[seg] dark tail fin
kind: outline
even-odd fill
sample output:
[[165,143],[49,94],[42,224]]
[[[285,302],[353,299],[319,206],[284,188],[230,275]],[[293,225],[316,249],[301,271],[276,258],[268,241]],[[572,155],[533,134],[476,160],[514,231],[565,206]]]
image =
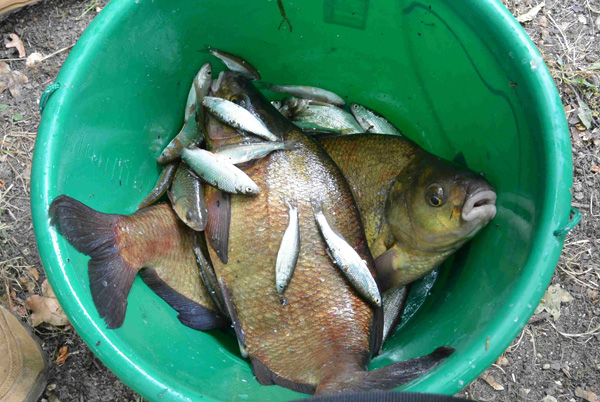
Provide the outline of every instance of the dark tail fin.
[[93,300],[100,316],[104,318],[109,328],[117,328],[122,325],[127,305],[127,297],[139,268],[132,267],[123,260],[119,254],[119,249],[116,243],[115,223],[119,219],[119,215],[101,213],[90,208],[78,201],[65,195],[61,195],[54,200],[49,209],[52,224],[78,251],[91,257],[88,266],[90,285]]
[[361,371],[357,372],[353,375],[332,376],[329,381],[322,381],[317,388],[316,394],[322,395],[342,392],[354,392],[374,390],[389,390],[398,387],[415,379],[425,374],[440,364],[449,356],[454,352],[454,348],[448,347],[440,347],[428,355],[419,357],[400,362],[372,371]]

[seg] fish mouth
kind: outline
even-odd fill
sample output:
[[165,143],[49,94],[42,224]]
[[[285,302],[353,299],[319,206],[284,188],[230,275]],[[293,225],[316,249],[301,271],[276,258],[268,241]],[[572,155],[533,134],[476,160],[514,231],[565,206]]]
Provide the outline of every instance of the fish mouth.
[[468,195],[462,210],[461,216],[464,221],[486,220],[487,221],[492,220],[495,216],[496,212],[496,208],[495,204],[497,197],[496,193],[491,190],[483,190],[472,194]]

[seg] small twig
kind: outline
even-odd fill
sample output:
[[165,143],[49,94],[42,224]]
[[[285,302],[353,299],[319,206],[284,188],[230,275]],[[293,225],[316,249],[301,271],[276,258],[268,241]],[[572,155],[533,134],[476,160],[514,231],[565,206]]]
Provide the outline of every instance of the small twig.
[[280,24],[278,28],[279,31],[284,23],[287,23],[290,29],[290,34],[292,31],[292,27],[290,22],[287,18],[284,8],[282,0],[277,0],[278,5],[280,10],[281,15],[283,19]]
[[43,57],[40,61],[43,61],[55,56],[63,52],[72,48],[75,44],[73,44],[66,47],[52,53],[48,55]]
[[560,334],[560,335],[571,338],[581,337],[591,335],[595,335],[596,333],[600,333],[600,324],[598,325],[593,329],[589,331],[582,333],[576,334],[572,334],[564,333],[558,330],[554,324],[550,321],[547,322]]

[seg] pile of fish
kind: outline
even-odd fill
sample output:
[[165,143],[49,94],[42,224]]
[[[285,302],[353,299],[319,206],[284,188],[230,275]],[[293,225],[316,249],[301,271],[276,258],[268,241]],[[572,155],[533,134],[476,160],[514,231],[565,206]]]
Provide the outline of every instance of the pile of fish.
[[[205,64],[194,79],[185,108],[183,127],[158,158],[158,162],[166,165],[153,191],[140,203],[138,212],[128,216],[98,212],[63,194],[49,206],[53,225],[77,250],[91,257],[88,268],[91,294],[100,315],[111,329],[121,326],[126,315],[127,297],[136,274],[177,312],[182,324],[202,331],[232,325],[243,357],[250,358],[255,376],[262,385],[275,384],[301,392],[318,394],[394,388],[414,379],[441,363],[454,349],[442,346],[428,355],[367,372],[368,359],[378,353],[385,338],[394,330],[406,299],[406,285],[430,272],[472,237],[494,217],[496,195],[490,184],[479,174],[428,153],[407,138],[385,118],[362,105],[351,104],[348,110],[342,97],[315,87],[262,85],[293,96],[271,103],[252,82],[261,79],[259,72],[243,58],[215,49],[210,52],[229,67],[213,80],[211,64]],[[166,194],[171,202],[154,204]]]

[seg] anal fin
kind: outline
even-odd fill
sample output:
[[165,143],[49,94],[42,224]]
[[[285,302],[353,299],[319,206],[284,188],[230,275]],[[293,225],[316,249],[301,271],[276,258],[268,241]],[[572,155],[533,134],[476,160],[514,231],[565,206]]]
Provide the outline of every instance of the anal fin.
[[212,329],[221,328],[227,325],[227,320],[221,316],[218,312],[209,309],[193,301],[174,290],[165,283],[151,267],[140,271],[140,275],[143,281],[160,297],[175,310],[179,313],[178,318],[182,324],[196,330],[204,331]]
[[252,368],[254,374],[258,382],[262,385],[278,385],[282,387],[290,389],[297,392],[308,394],[314,394],[316,388],[314,385],[299,383],[286,379],[274,373],[263,363],[259,359],[251,358]]

